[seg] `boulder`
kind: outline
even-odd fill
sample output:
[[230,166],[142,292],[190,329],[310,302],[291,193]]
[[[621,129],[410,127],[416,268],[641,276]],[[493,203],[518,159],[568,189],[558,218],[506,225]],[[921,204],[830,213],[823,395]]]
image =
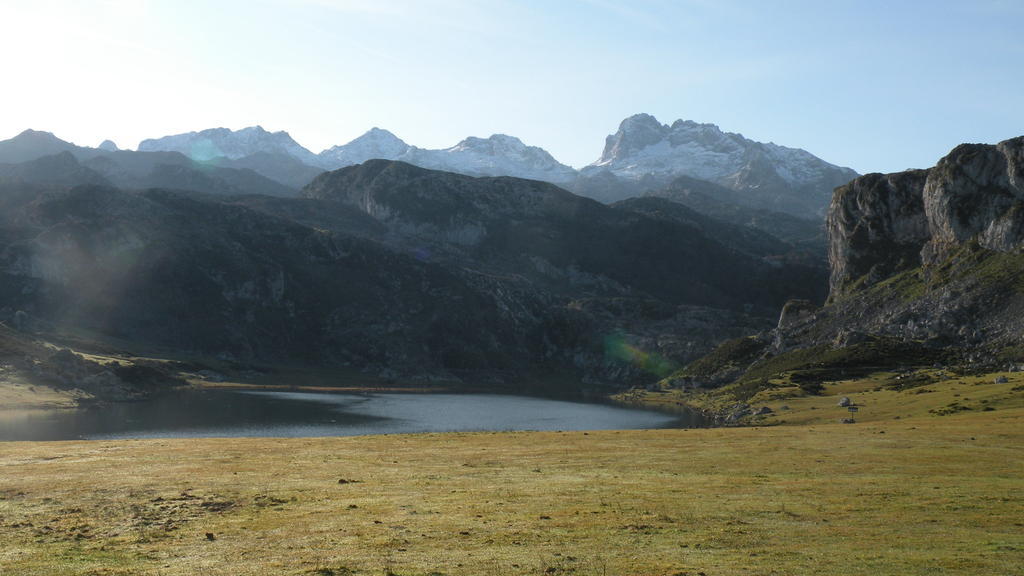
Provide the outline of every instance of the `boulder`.
[[816,305],[808,300],[797,299],[793,299],[786,302],[781,311],[777,327],[781,329],[789,327],[799,322],[812,316],[817,308]]
[[729,423],[734,423],[751,414],[751,409],[749,405],[744,403],[737,403],[730,408],[724,420]]

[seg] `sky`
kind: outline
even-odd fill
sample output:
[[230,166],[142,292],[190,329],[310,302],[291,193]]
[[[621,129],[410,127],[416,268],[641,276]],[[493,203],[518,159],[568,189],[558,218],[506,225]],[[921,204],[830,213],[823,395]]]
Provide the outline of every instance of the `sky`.
[[30,128],[49,131],[76,144],[94,146],[108,137],[124,148],[135,148],[142,139],[220,126],[236,129],[252,125],[286,131],[313,152],[349,141],[374,126],[388,129],[411,144],[426,148],[450,147],[465,137],[505,133],[546,149],[562,162],[579,168],[599,158],[605,139],[626,116],[646,111],[667,124],[679,118],[710,123],[755,140],[802,148],[828,161],[865,173],[931,166],[959,142],[993,142],[1024,134],[1024,2],[1013,0],[914,1],[539,0],[0,0],[0,75],[0,140]]

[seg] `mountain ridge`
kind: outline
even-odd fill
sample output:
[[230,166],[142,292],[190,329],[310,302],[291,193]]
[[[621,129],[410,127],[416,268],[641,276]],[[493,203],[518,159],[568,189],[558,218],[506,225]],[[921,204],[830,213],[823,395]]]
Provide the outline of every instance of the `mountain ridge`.
[[[241,362],[299,362],[352,369],[379,377],[492,383],[488,386],[528,386],[557,374],[562,386],[607,388],[644,382],[667,367],[695,358],[713,342],[765,328],[779,305],[793,295],[821,301],[825,277],[822,267],[774,259],[773,254],[789,249],[778,241],[761,251],[756,233],[716,223],[662,199],[664,217],[579,197],[551,183],[511,177],[476,177],[427,169],[398,161],[375,160],[318,175],[297,199],[253,194],[251,186],[223,179],[256,173],[195,163],[177,152],[106,151],[76,147],[45,135],[27,135],[67,149],[58,154],[0,167],[0,292],[0,322],[15,322],[33,331],[78,330],[103,338]],[[633,362],[630,350],[646,350],[651,361]],[[174,188],[135,185],[154,177]],[[132,182],[131,191],[111,185]]]
[[[512,135],[494,134],[486,138],[470,136],[448,148],[426,149],[413,146],[384,129],[375,127],[345,144],[336,145],[315,154],[297,144],[284,132],[270,133],[257,126],[239,130],[213,129],[145,140],[139,149],[166,149],[192,154],[194,159],[208,161],[221,149],[222,156],[234,161],[248,154],[264,153],[287,154],[308,165],[325,170],[334,170],[374,159],[399,160],[423,167],[477,176],[509,176],[547,181],[566,187],[576,193],[610,203],[668,185],[673,179],[684,176],[706,180],[732,190],[759,207],[806,217],[821,217],[834,186],[844,184],[858,174],[852,170],[832,165],[803,150],[749,140],[738,134],[721,131],[716,125],[680,120],[664,126],[649,114],[637,114],[622,121],[616,133],[608,136],[599,160],[579,170],[561,163],[543,148],[528,145]],[[299,180],[288,180],[290,186]]]
[[[128,189],[158,187],[188,189],[208,193],[260,193],[275,196],[293,196],[296,190],[243,166],[234,168],[196,162],[180,153],[159,151],[144,152],[83,147],[63,140],[48,132],[28,130],[8,140],[0,141],[0,164],[16,165],[68,154],[82,167],[97,173],[111,185]],[[66,158],[55,167],[66,173],[71,167]],[[100,183],[94,178],[82,180],[78,183]],[[43,175],[37,175],[34,179],[39,180]]]

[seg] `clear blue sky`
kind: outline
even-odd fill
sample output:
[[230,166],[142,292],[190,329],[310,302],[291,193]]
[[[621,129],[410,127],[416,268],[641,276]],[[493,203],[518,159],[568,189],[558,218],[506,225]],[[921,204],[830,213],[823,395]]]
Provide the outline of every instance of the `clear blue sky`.
[[285,130],[314,152],[352,139],[373,126],[384,127],[420,147],[448,147],[468,135],[514,134],[578,168],[598,158],[605,138],[628,115],[647,111],[666,123],[678,118],[712,123],[754,139],[804,148],[827,160],[865,172],[929,166],[960,141],[994,142],[1024,133],[1024,2],[1013,0],[936,1],[526,0],[223,0],[0,0],[0,48],[4,56],[4,86],[0,93],[0,139],[30,128],[47,130],[80,144],[95,145],[106,137],[133,149],[142,138],[218,126],[238,128],[259,123],[269,130]]

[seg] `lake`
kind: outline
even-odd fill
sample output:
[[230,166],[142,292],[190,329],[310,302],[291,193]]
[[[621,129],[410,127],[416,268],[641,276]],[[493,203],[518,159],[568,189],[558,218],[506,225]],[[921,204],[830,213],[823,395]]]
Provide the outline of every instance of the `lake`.
[[196,391],[161,396],[141,402],[117,403],[79,410],[21,412],[0,410],[0,437],[1,441],[145,438],[230,437],[308,437],[464,431],[559,430],[590,430],[697,427],[707,425],[700,415],[675,415],[611,405],[519,396],[487,394],[331,393],[262,391]]

